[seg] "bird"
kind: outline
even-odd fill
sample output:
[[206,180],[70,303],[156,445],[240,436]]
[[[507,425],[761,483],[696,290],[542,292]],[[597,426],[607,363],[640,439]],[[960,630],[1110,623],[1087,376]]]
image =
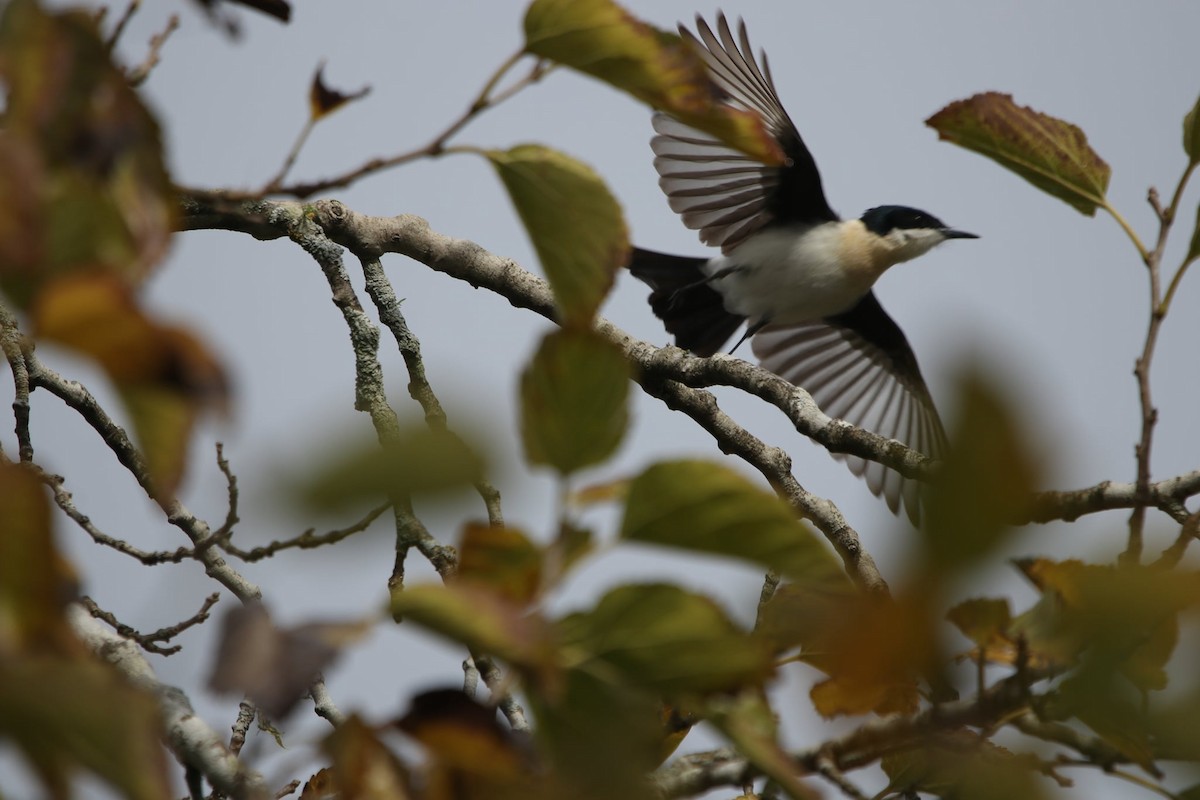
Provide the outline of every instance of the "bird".
[[[756,61],[743,20],[736,39],[723,13],[718,12],[715,31],[697,14],[695,35],[681,23],[678,31],[704,63],[720,103],[757,116],[784,156],[778,165],[766,164],[659,110],[652,117],[654,165],[670,206],[705,244],[721,250],[713,257],[679,256],[633,247],[628,265],[632,274],[650,287],[649,305],[679,346],[705,358],[718,352],[744,323],[747,330],[730,353],[748,338],[761,366],[808,392],[824,413],[903,444],[937,460],[947,451],[946,433],[911,346],[899,326],[881,306],[872,287],[890,266],[917,258],[947,240],[979,237],[948,226],[932,214],[903,205],[877,205],[852,220],[839,217],[828,204],[816,162],[780,101],[765,52]],[[914,525],[920,521],[919,484],[880,464],[836,453],[897,514],[902,506]]]

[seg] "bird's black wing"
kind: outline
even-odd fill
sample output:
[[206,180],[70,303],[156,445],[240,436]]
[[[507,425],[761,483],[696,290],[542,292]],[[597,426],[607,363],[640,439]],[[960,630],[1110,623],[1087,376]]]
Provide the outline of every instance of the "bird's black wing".
[[[946,434],[906,337],[870,292],[851,310],[818,322],[784,326],[767,326],[753,338],[752,347],[762,366],[807,391],[825,414],[838,418],[887,438],[896,439],[908,447],[938,460],[945,456]],[[913,524],[919,520],[918,481],[906,478],[880,464],[852,456],[837,454],[855,474],[864,477],[874,495],[883,496],[892,512],[897,512],[902,501]]]
[[767,131],[777,140],[786,158],[784,165],[770,167],[659,111],[652,120],[657,134],[651,141],[661,186],[673,208],[688,227],[700,232],[701,241],[727,252],[770,222],[818,222],[838,219],[825,198],[818,169],[798,131],[779,101],[764,52],[761,70],[754,58],[743,22],[736,41],[723,14],[717,17],[717,34],[698,16],[696,36],[680,26],[681,35],[692,42],[705,63],[712,79],[729,105],[759,115]]

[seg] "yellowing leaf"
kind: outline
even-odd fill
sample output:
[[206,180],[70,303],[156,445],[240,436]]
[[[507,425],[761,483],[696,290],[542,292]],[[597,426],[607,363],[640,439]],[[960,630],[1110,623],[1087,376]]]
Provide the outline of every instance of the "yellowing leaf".
[[48,283],[38,295],[30,312],[36,336],[68,346],[96,360],[114,383],[130,415],[138,443],[145,456],[157,498],[172,496],[182,477],[191,432],[200,412],[212,408],[224,410],[228,399],[228,385],[222,368],[208,350],[187,331],[161,324],[141,312],[128,288],[116,275],[94,272],[70,275]]
[[681,693],[708,693],[761,684],[774,670],[768,648],[736,627],[713,601],[668,584],[626,585],[609,591],[592,610],[574,614],[559,622],[566,651],[574,653],[570,660],[582,663],[598,662],[619,671],[627,683],[648,688],[669,697]]
[[517,604],[527,603],[535,597],[540,585],[542,570],[542,551],[520,531],[512,528],[499,528],[480,523],[468,523],[465,528],[459,550],[458,570],[455,574],[455,580],[484,585]]
[[82,11],[46,13],[32,0],[9,2],[0,21],[0,75],[7,87],[5,137],[21,144],[4,146],[21,152],[22,178],[33,178],[22,212],[35,215],[38,223],[19,234],[31,240],[26,252],[40,251],[44,258],[36,265],[23,258],[0,260],[0,274],[8,274],[7,286],[21,304],[26,303],[41,280],[81,269],[103,269],[136,286],[163,257],[173,231],[177,210],[163,158],[158,126],[120,70],[110,62],[107,46],[98,33],[94,16]]
[[409,800],[419,795],[411,788],[407,769],[380,739],[376,732],[357,716],[352,716],[340,724],[322,743],[322,747],[332,760],[332,764],[321,782],[336,790],[339,800]]
[[712,463],[695,460],[657,463],[635,478],[630,487],[621,532],[626,539],[746,559],[781,572],[803,586],[833,590],[849,587],[842,569],[826,544],[797,519],[794,510],[772,494],[761,489],[737,473]]
[[20,653],[42,652],[75,653],[79,649],[62,616],[68,602],[73,599],[76,589],[73,573],[54,546],[47,490],[30,469],[4,461],[0,466],[0,559],[0,663]]
[[1093,215],[1097,207],[1104,205],[1111,169],[1088,144],[1085,134],[1075,125],[1014,103],[1010,95],[988,92],[952,103],[926,120],[926,124],[935,129],[939,137],[990,158],[1049,194],[1069,204],[1085,215]]
[[397,727],[421,743],[443,767],[452,769],[457,773],[468,773],[500,785],[491,787],[494,794],[522,778],[529,764],[509,729],[500,725],[494,708],[482,705],[458,689],[441,689],[420,693],[412,699],[409,711],[397,723]]
[[453,583],[446,585],[416,585],[392,592],[391,610],[394,617],[408,623],[416,624],[478,652],[496,656],[512,664],[534,671],[548,670],[553,667],[553,652],[549,629],[540,616],[525,611],[494,591],[466,583]]
[[912,713],[918,706],[917,678],[930,669],[937,653],[927,599],[919,595],[902,596],[895,599],[865,595],[857,595],[844,601],[839,608],[825,613],[810,632],[801,654],[802,658],[828,674],[829,678],[812,687],[810,696],[817,711],[825,717],[870,713]]
[[[1073,653],[1086,652],[1091,660],[1099,659],[1120,672],[1142,691],[1164,688],[1166,677],[1163,670],[1175,647],[1179,612],[1200,606],[1200,576],[1193,572],[1164,571],[1142,566],[1089,565],[1076,561],[1056,562],[1042,559],[1020,562],[1021,569],[1042,592],[1048,602],[1039,605],[1040,615],[1030,620],[1039,624],[1028,637],[1035,650],[1073,647]],[[1018,617],[1013,629],[1024,628],[1025,620]]]
[[631,371],[628,362],[617,347],[587,330],[560,330],[546,336],[521,380],[521,426],[526,455],[530,462],[552,466],[564,475],[602,461],[611,455],[620,444],[628,424],[627,400]]
[[78,660],[56,657],[0,659],[0,738],[16,744],[51,790],[50,796],[67,797],[75,768],[82,767],[99,777],[130,800],[165,800],[174,796],[167,775],[164,749],[160,741],[160,719],[157,702],[149,695],[130,686],[108,666],[88,659]]
[[527,52],[567,66],[597,78],[651,106],[713,136],[769,165],[783,162],[783,153],[756,116],[723,103],[699,56],[677,34],[661,31],[639,20],[612,0],[534,0],[527,11],[524,24]]
[[362,98],[370,92],[370,87],[366,86],[354,92],[344,93],[326,86],[323,76],[324,63],[322,62],[314,74],[309,93],[310,109],[310,118],[315,121],[330,114],[347,104]]
[[1028,658],[1028,647],[1019,647],[1016,638],[1009,633],[1012,618],[1007,600],[998,598],[975,598],[959,603],[947,612],[947,619],[978,646],[970,655],[992,663],[1013,664],[1023,650]]
[[505,186],[537,253],[555,296],[561,324],[587,327],[611,287],[618,269],[627,262],[629,247],[628,233],[620,207],[601,178],[588,166],[564,154],[539,145],[524,144],[505,151],[487,151],[487,155]]

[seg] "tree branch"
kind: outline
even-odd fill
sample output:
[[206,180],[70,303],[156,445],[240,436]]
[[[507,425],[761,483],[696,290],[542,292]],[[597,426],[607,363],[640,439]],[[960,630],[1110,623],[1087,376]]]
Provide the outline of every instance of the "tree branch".
[[247,767],[227,747],[218,734],[195,713],[187,697],[180,689],[160,683],[154,671],[136,644],[105,627],[80,606],[74,605],[68,609],[67,618],[73,630],[91,649],[99,654],[137,686],[154,694],[159,702],[165,737],[180,761],[192,768],[199,770],[214,788],[238,800],[256,800],[268,794],[262,776]]

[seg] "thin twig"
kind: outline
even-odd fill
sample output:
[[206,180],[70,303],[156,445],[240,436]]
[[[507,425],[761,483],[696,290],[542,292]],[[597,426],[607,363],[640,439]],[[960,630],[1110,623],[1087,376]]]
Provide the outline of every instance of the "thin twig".
[[[67,380],[54,371],[44,366],[31,352],[26,357],[32,387],[46,390],[60,399],[94,429],[122,465],[132,475],[148,496],[159,504],[170,524],[178,528],[197,546],[205,542],[212,536],[208,524],[191,513],[178,498],[162,496],[155,486],[144,458],[123,428],[116,424],[91,393],[80,383]],[[231,591],[243,602],[261,599],[261,589],[236,571],[211,547],[197,548],[192,556],[205,566],[206,573]]]
[[152,71],[160,62],[162,50],[166,42],[173,32],[179,28],[179,18],[178,14],[172,14],[169,18],[166,26],[161,32],[151,37],[147,54],[142,63],[128,72],[126,79],[129,85],[136,88],[146,81]]
[[854,800],[869,800],[868,796],[861,790],[846,778],[844,774],[836,767],[832,759],[826,756],[819,758],[816,762],[816,772],[836,787],[846,796]]
[[[1137,382],[1141,421],[1140,436],[1135,448],[1137,496],[1140,502],[1134,508],[1129,520],[1129,533],[1127,546],[1119,559],[1124,563],[1140,563],[1143,546],[1143,533],[1147,507],[1145,501],[1150,486],[1153,431],[1158,419],[1158,412],[1153,403],[1151,388],[1150,371],[1158,336],[1165,313],[1162,305],[1161,262],[1172,220],[1171,214],[1164,212],[1159,203],[1157,192],[1152,188],[1148,194],[1148,201],[1155,210],[1160,222],[1156,246],[1148,253],[1141,244],[1137,243],[1148,270],[1150,311],[1146,335],[1142,351],[1135,363],[1134,373]],[[1124,221],[1117,215],[1118,222]]]
[[144,565],[151,566],[169,563],[179,563],[195,558],[195,549],[182,547],[172,551],[145,551],[131,545],[125,541],[104,533],[94,524],[88,516],[80,512],[74,504],[72,494],[65,489],[65,479],[61,476],[47,473],[39,468],[36,473],[41,481],[50,488],[54,502],[78,527],[86,533],[98,544],[112,549],[135,559]]
[[780,575],[773,571],[769,571],[765,574],[763,585],[760,591],[760,595],[757,607],[756,618],[754,629],[757,631],[761,626],[764,620],[764,613],[768,604],[773,597],[780,583],[781,579]]
[[435,157],[444,154],[448,141],[480,114],[510,98],[518,92],[540,80],[552,68],[544,62],[538,60],[526,75],[504,90],[495,92],[499,83],[524,55],[524,51],[518,51],[506,59],[488,79],[483,88],[462,114],[423,146],[389,157],[376,157],[340,175],[326,179],[282,185],[277,182],[269,183],[264,191],[252,196],[261,196],[266,193],[285,195],[303,199],[319,192],[345,187],[368,175],[403,165],[422,158]]
[[142,0],[130,0],[122,15],[118,20],[112,32],[105,43],[106,50],[111,53],[115,47],[126,28],[130,20],[140,7]]
[[141,633],[132,627],[118,621],[112,613],[101,608],[90,597],[84,596],[79,599],[81,603],[93,617],[100,619],[112,626],[119,634],[135,642],[145,650],[163,656],[173,655],[182,649],[181,645],[163,646],[156,643],[169,641],[184,631],[207,621],[211,608],[220,600],[219,592],[208,595],[197,613],[179,623],[148,633]]
[[364,517],[349,526],[319,534],[313,529],[308,529],[294,538],[290,539],[273,541],[266,545],[247,550],[243,550],[225,541],[218,542],[223,551],[246,562],[257,562],[286,549],[313,549],[336,543],[365,530],[391,507],[391,502],[385,502],[369,511]]
[[23,463],[31,463],[34,455],[30,429],[30,385],[25,353],[31,346],[20,331],[15,316],[4,306],[0,303],[0,345],[10,366],[14,382],[14,399],[12,405],[14,414],[15,432],[18,442],[18,458]]
[[213,535],[212,540],[226,544],[231,536],[236,525],[239,521],[238,511],[239,499],[239,493],[237,479],[224,455],[224,444],[218,441],[215,446],[218,469],[226,479],[227,493],[227,510],[225,520]]

